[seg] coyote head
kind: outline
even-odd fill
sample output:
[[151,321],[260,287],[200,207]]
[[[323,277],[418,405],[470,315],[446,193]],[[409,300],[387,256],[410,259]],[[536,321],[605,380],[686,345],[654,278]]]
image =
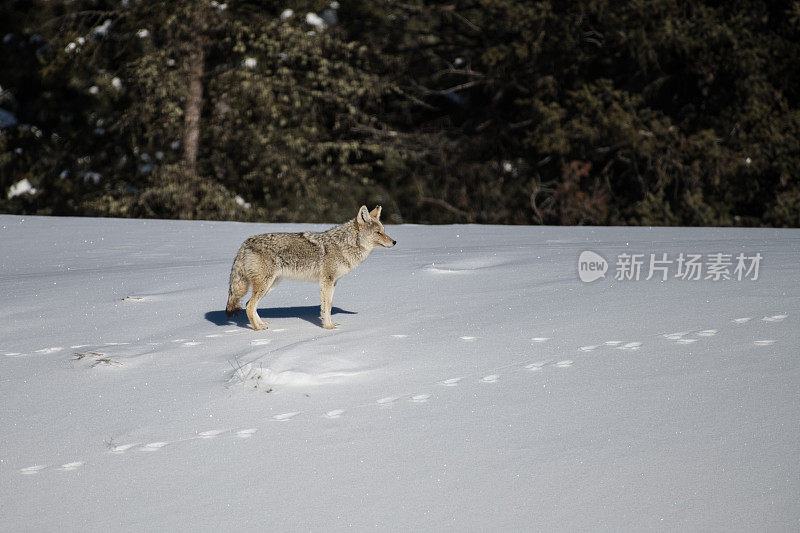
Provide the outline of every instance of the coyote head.
[[376,206],[370,213],[366,206],[362,206],[356,218],[356,222],[358,230],[358,238],[361,245],[369,249],[379,246],[390,248],[394,246],[397,242],[385,234],[384,228],[380,220],[381,206]]

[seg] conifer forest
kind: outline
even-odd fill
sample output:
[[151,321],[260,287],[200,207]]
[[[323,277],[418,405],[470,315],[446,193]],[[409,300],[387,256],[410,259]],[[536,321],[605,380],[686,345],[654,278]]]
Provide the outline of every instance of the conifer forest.
[[454,223],[567,225],[800,226],[800,1],[624,0],[446,0],[262,0],[7,0],[0,3],[0,212],[18,214],[291,222],[340,222],[355,215],[360,205],[382,204],[386,223]]

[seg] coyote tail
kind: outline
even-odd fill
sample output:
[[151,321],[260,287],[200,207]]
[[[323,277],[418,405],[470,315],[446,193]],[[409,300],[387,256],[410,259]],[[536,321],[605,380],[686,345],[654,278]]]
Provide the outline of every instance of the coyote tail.
[[242,263],[241,254],[238,254],[232,266],[230,277],[229,294],[226,309],[227,316],[230,317],[240,312],[239,301],[247,291],[248,285]]

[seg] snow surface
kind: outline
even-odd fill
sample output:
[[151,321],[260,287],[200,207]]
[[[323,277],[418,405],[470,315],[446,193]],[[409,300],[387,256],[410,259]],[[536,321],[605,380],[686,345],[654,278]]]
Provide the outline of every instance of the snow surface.
[[[800,521],[800,298],[800,232],[793,230],[505,227],[475,226],[387,226],[398,246],[376,252],[338,284],[333,302],[337,330],[320,329],[317,286],[288,280],[261,301],[261,316],[271,324],[267,331],[251,331],[242,316],[229,322],[224,313],[230,263],[243,239],[258,232],[320,229],[324,226],[24,217],[0,216],[0,486],[1,530],[345,530],[702,530],[797,531]],[[614,257],[631,253],[762,253],[758,281],[614,281]],[[605,278],[586,285],[577,278],[577,257],[589,249],[612,263]]]

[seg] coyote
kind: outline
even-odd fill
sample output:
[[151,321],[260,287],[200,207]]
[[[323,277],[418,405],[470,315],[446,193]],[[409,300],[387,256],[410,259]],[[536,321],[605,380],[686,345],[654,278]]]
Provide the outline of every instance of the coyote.
[[282,278],[318,282],[320,287],[322,328],[332,329],[339,325],[331,322],[331,311],[334,288],[338,280],[365,260],[376,245],[391,249],[397,242],[387,236],[380,221],[381,206],[377,206],[371,212],[363,205],[354,219],[323,232],[285,233],[270,233],[251,236],[241,246],[231,268],[229,294],[226,310],[229,317],[241,310],[238,302],[251,287],[252,293],[246,305],[246,312],[253,330],[266,329],[268,323],[263,321],[257,313],[258,302],[264,295],[273,290]]

